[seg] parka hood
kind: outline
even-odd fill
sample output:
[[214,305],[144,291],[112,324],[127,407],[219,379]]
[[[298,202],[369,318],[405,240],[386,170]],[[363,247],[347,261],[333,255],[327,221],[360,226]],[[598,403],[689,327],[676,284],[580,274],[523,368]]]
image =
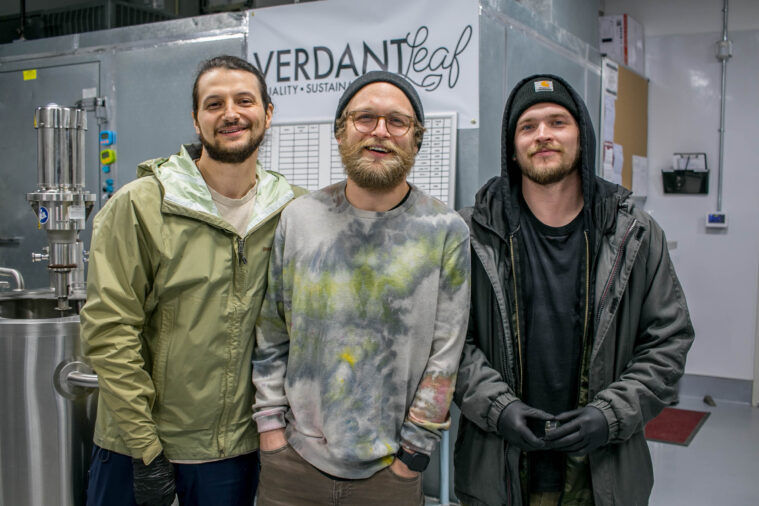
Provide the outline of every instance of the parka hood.
[[[501,150],[501,175],[493,178],[482,187],[476,196],[474,216],[483,224],[487,223],[493,230],[508,234],[514,233],[519,224],[519,193],[521,189],[521,171],[514,157],[515,153],[513,141],[514,131],[509,131],[508,124],[516,93],[529,80],[555,80],[565,87],[576,107],[577,114],[575,118],[577,122],[580,135],[580,166],[583,196],[585,204],[584,209],[589,218],[593,216],[597,190],[595,171],[596,140],[590,115],[584,102],[577,92],[562,78],[549,74],[536,74],[521,80],[513,89],[506,103],[502,121]],[[505,215],[500,211],[505,209]]]
[[[186,215],[209,222],[226,229],[234,230],[222,217],[201,174],[194,161],[200,156],[201,148],[199,144],[188,144],[181,147],[180,152],[168,158],[158,158],[139,163],[137,171],[137,177],[154,176],[162,186],[164,210]],[[246,234],[262,221],[277,211],[295,197],[294,190],[282,175],[272,171],[265,171],[259,162],[256,162],[256,198],[253,215],[247,227]]]

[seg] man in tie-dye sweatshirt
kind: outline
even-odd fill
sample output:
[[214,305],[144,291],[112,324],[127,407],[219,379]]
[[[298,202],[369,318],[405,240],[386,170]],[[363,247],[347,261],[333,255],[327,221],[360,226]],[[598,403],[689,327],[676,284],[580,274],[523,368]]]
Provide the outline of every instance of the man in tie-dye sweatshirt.
[[256,390],[254,410],[260,436],[262,470],[258,506],[289,504],[423,504],[421,477],[442,431],[450,426],[449,408],[468,319],[470,259],[468,229],[459,215],[406,181],[424,134],[423,107],[412,85],[400,76],[386,72],[369,72],[348,86],[338,105],[334,130],[348,179],[296,200],[283,212],[272,247],[268,288],[257,326],[253,378]]

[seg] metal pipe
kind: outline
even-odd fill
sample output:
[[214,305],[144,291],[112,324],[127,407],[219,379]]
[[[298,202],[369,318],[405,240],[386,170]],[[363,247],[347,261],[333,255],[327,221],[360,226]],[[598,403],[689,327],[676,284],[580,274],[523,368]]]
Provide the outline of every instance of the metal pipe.
[[25,38],[26,11],[25,4],[25,0],[20,0],[20,19],[19,36],[20,40],[24,40]]
[[439,448],[440,450],[440,484],[439,497],[441,506],[448,506],[450,503],[449,484],[450,480],[449,473],[449,463],[450,457],[449,453],[450,443],[450,434],[447,430],[442,432],[442,437]]
[[16,283],[16,290],[23,290],[25,287],[24,279],[20,271],[10,268],[4,268],[0,267],[0,275],[8,275],[13,277]]
[[722,39],[717,44],[717,57],[721,62],[721,102],[720,117],[719,140],[718,188],[717,201],[717,211],[722,212],[723,175],[724,165],[724,147],[725,125],[727,62],[732,55],[732,43],[728,39],[728,0],[723,0],[723,32]]
[[78,371],[70,371],[66,376],[66,381],[69,385],[73,386],[77,386],[87,388],[99,388],[98,378],[97,374],[90,374]]

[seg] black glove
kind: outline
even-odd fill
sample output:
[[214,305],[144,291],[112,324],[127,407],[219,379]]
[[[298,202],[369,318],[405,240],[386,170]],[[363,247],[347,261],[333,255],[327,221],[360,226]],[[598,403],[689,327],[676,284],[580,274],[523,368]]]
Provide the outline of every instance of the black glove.
[[608,422],[600,409],[592,406],[586,406],[579,409],[562,413],[556,416],[561,425],[556,429],[547,433],[545,438],[549,448],[575,455],[587,455],[607,442],[609,430]]
[[166,458],[162,452],[150,464],[145,465],[141,459],[133,459],[133,484],[135,499],[136,503],[141,506],[169,506],[173,503],[175,492],[175,482],[173,466]]
[[497,424],[497,433],[502,437],[512,444],[527,451],[531,451],[543,449],[545,445],[544,441],[537,437],[528,426],[528,419],[536,419],[542,421],[553,420],[554,416],[538,409],[529,406],[520,400],[509,403],[499,416]]

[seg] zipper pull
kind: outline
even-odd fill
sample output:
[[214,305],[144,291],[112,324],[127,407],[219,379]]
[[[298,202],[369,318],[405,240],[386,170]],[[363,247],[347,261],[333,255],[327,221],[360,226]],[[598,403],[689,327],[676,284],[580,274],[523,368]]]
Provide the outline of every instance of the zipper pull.
[[247,264],[247,260],[244,254],[244,240],[243,238],[239,238],[237,239],[238,245],[238,261],[240,265],[242,265]]

